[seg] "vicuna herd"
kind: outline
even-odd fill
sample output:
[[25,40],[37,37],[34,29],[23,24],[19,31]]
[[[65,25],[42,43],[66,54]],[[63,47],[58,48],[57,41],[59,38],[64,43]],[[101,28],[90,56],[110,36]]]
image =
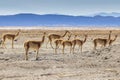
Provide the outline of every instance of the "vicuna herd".
[[[36,60],[38,60],[38,56],[39,50],[45,41],[45,37],[47,36],[48,40],[47,44],[46,45],[46,49],[49,42],[51,47],[52,48],[54,49],[56,54],[57,54],[57,51],[60,46],[62,46],[62,52],[64,55],[65,47],[68,46],[70,47],[70,53],[74,53],[75,47],[78,46],[79,46],[79,48],[81,51],[82,53],[82,48],[87,39],[88,35],[86,34],[85,33],[84,38],[83,40],[75,38],[77,37],[77,35],[73,35],[75,36],[74,39],[70,40],[70,39],[72,35],[70,31],[66,30],[64,34],[62,35],[57,34],[53,34],[47,35],[45,31],[43,34],[42,39],[43,40],[35,40],[37,41],[33,40],[35,41],[31,40],[27,41],[24,43],[25,55],[25,60],[28,60],[28,53],[30,49],[32,49],[37,52],[36,56]],[[109,33],[108,38],[105,39],[101,38],[97,38],[93,40],[94,48],[95,50],[96,48],[98,45],[98,44],[102,46],[100,47],[104,47],[108,44],[109,46],[112,45],[113,42],[117,39],[117,35],[116,34],[114,39],[111,39],[111,37],[112,31],[109,31]],[[19,31],[15,34],[3,34],[2,39],[0,42],[2,46],[2,47],[6,48],[5,42],[7,38],[8,39],[11,40],[12,44],[12,48],[14,48],[14,41],[18,41],[16,39],[16,37],[18,37],[21,31],[22,30],[17,30]],[[64,38],[68,33],[68,39],[64,39]],[[55,46],[54,48],[53,46],[53,41]]]

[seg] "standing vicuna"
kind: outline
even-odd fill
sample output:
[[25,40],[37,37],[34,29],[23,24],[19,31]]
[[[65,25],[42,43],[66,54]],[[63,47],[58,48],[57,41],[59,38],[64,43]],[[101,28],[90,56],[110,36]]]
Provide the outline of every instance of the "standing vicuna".
[[6,49],[5,43],[6,39],[13,41],[12,42],[12,48],[14,48],[14,43],[15,39],[19,34],[21,30],[19,29],[17,33],[15,34],[13,34],[7,33],[2,36],[3,40],[2,41],[2,48],[4,46]]
[[48,37],[48,41],[46,45],[46,49],[47,48],[47,44],[50,42],[51,47],[54,49],[52,45],[52,41],[58,39],[65,37],[67,33],[71,33],[70,32],[66,30],[64,34],[63,35],[55,34],[50,34]]
[[[66,40],[62,39],[57,39],[54,41],[55,45],[55,52],[57,55],[57,49],[58,49],[61,44],[62,46],[62,42]],[[68,34],[68,39],[67,39],[68,41],[71,37],[71,33],[69,36]]]
[[39,47],[40,49],[43,44],[45,39],[45,37],[46,33],[44,32],[43,36],[41,41],[28,41],[24,43],[25,53],[25,60],[28,60],[28,53],[29,49],[32,49],[36,51],[37,52],[36,56],[36,60],[38,60]]
[[98,44],[102,46],[101,47],[105,46],[104,47],[108,44],[109,44],[111,37],[112,30],[111,32],[110,30],[108,39],[106,39],[98,38],[93,40],[94,46],[94,48],[95,50]]
[[109,44],[109,46],[112,45],[113,42],[115,42],[118,36],[119,35],[115,35],[115,38],[114,39],[110,39]]
[[78,45],[79,46],[79,50],[81,46],[81,52],[82,54],[82,49],[83,45],[86,41],[87,40],[87,36],[86,34],[84,40],[76,39],[72,40],[73,52],[74,53],[75,46]]

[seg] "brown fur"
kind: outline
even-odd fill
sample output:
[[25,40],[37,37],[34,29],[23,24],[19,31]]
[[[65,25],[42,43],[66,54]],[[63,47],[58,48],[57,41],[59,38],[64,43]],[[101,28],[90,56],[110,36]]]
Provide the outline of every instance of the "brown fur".
[[72,42],[69,40],[64,40],[66,41],[62,41],[63,50],[62,48],[62,51],[64,55],[64,50],[66,46],[70,46],[70,52],[71,54],[72,46]]
[[6,39],[8,39],[12,41],[12,48],[14,48],[14,44],[15,38],[19,35],[20,31],[20,30],[15,34],[4,34],[2,38],[3,38],[2,43],[2,47],[3,45],[6,49],[5,43]]
[[38,57],[39,49],[44,42],[45,38],[45,34],[47,33],[44,33],[44,34],[41,41],[28,41],[24,43],[25,53],[25,60],[28,60],[28,53],[29,49],[35,49],[33,50],[37,51],[36,60],[38,60]]
[[[51,47],[53,48],[52,43],[53,40],[58,39],[65,37],[65,35],[70,31],[66,31],[64,35],[60,36],[62,35],[55,34],[51,34],[48,36],[48,40],[47,44],[50,42]],[[47,45],[46,46],[47,48]]]
[[[61,39],[57,39],[54,41],[55,45],[55,53],[57,53],[57,49],[58,49],[61,44],[62,46],[62,42],[65,40]],[[68,41],[71,37],[71,34],[69,35],[68,36]]]
[[74,52],[75,46],[78,45],[80,49],[81,46],[81,53],[82,51],[82,47],[85,42],[86,42],[87,36],[88,35],[85,35],[85,39],[83,40],[78,39],[74,39],[72,42],[73,48],[73,54]]
[[114,39],[110,39],[109,46],[113,44],[113,42],[115,42],[118,36],[116,34]]
[[106,39],[98,38],[93,40],[94,46],[94,48],[95,50],[98,44],[102,46],[100,47],[104,47],[108,44],[106,43],[109,43],[111,36],[112,31],[110,31],[108,39]]

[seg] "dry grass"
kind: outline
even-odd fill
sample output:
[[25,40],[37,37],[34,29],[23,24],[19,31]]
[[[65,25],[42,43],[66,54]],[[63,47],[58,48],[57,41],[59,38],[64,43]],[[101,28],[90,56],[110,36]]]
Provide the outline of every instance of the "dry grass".
[[[120,78],[120,67],[119,69],[120,63],[120,40],[119,33],[120,35],[120,30],[113,30],[112,37],[113,39],[115,34],[118,34],[118,38],[117,39],[113,44],[112,46],[103,48],[101,50],[98,46],[98,49],[94,51],[93,48],[93,42],[92,44],[93,39],[100,37],[101,38],[108,38],[108,36],[109,30],[70,30],[70,33],[80,35],[76,38],[84,39],[84,34],[88,34],[88,38],[86,42],[83,46],[83,53],[77,52],[77,48],[76,46],[75,53],[76,54],[69,53],[69,48],[66,47],[65,52],[65,54],[62,54],[62,51],[61,46],[59,50],[58,49],[58,54],[54,54],[54,50],[49,46],[51,45],[47,46],[50,48],[46,49],[47,36],[44,44],[42,47],[39,52],[39,58],[36,62],[35,57],[35,53],[34,51],[30,51],[29,54],[29,61],[25,61],[24,58],[25,52],[24,47],[23,45],[25,41],[30,40],[41,40],[43,33],[43,32],[47,32],[47,34],[55,33],[60,35],[64,34],[64,30],[51,30],[33,29],[29,30],[25,29],[27,30],[22,30],[19,37],[17,42],[15,42],[15,49],[12,49],[11,46],[11,42],[7,41],[6,43],[7,49],[0,48],[0,79],[3,80],[50,80],[97,80],[119,80]],[[18,30],[7,30],[1,29],[0,32],[0,37],[2,37],[2,34],[7,33],[14,33]],[[72,36],[71,40],[72,40],[74,36]]]

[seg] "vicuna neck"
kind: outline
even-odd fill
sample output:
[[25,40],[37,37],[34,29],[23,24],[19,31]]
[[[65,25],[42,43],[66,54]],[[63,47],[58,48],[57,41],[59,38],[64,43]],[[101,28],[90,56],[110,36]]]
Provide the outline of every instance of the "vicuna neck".
[[45,39],[45,34],[42,38],[42,43],[43,43]]
[[85,35],[85,38],[83,42],[85,43],[87,38]]
[[19,32],[17,32],[15,36],[18,36],[19,34]]
[[114,41],[118,38],[117,37],[116,35],[113,41]]
[[111,38],[111,31],[108,38],[109,41]]
[[61,37],[64,37],[67,33],[66,31],[65,34]]

